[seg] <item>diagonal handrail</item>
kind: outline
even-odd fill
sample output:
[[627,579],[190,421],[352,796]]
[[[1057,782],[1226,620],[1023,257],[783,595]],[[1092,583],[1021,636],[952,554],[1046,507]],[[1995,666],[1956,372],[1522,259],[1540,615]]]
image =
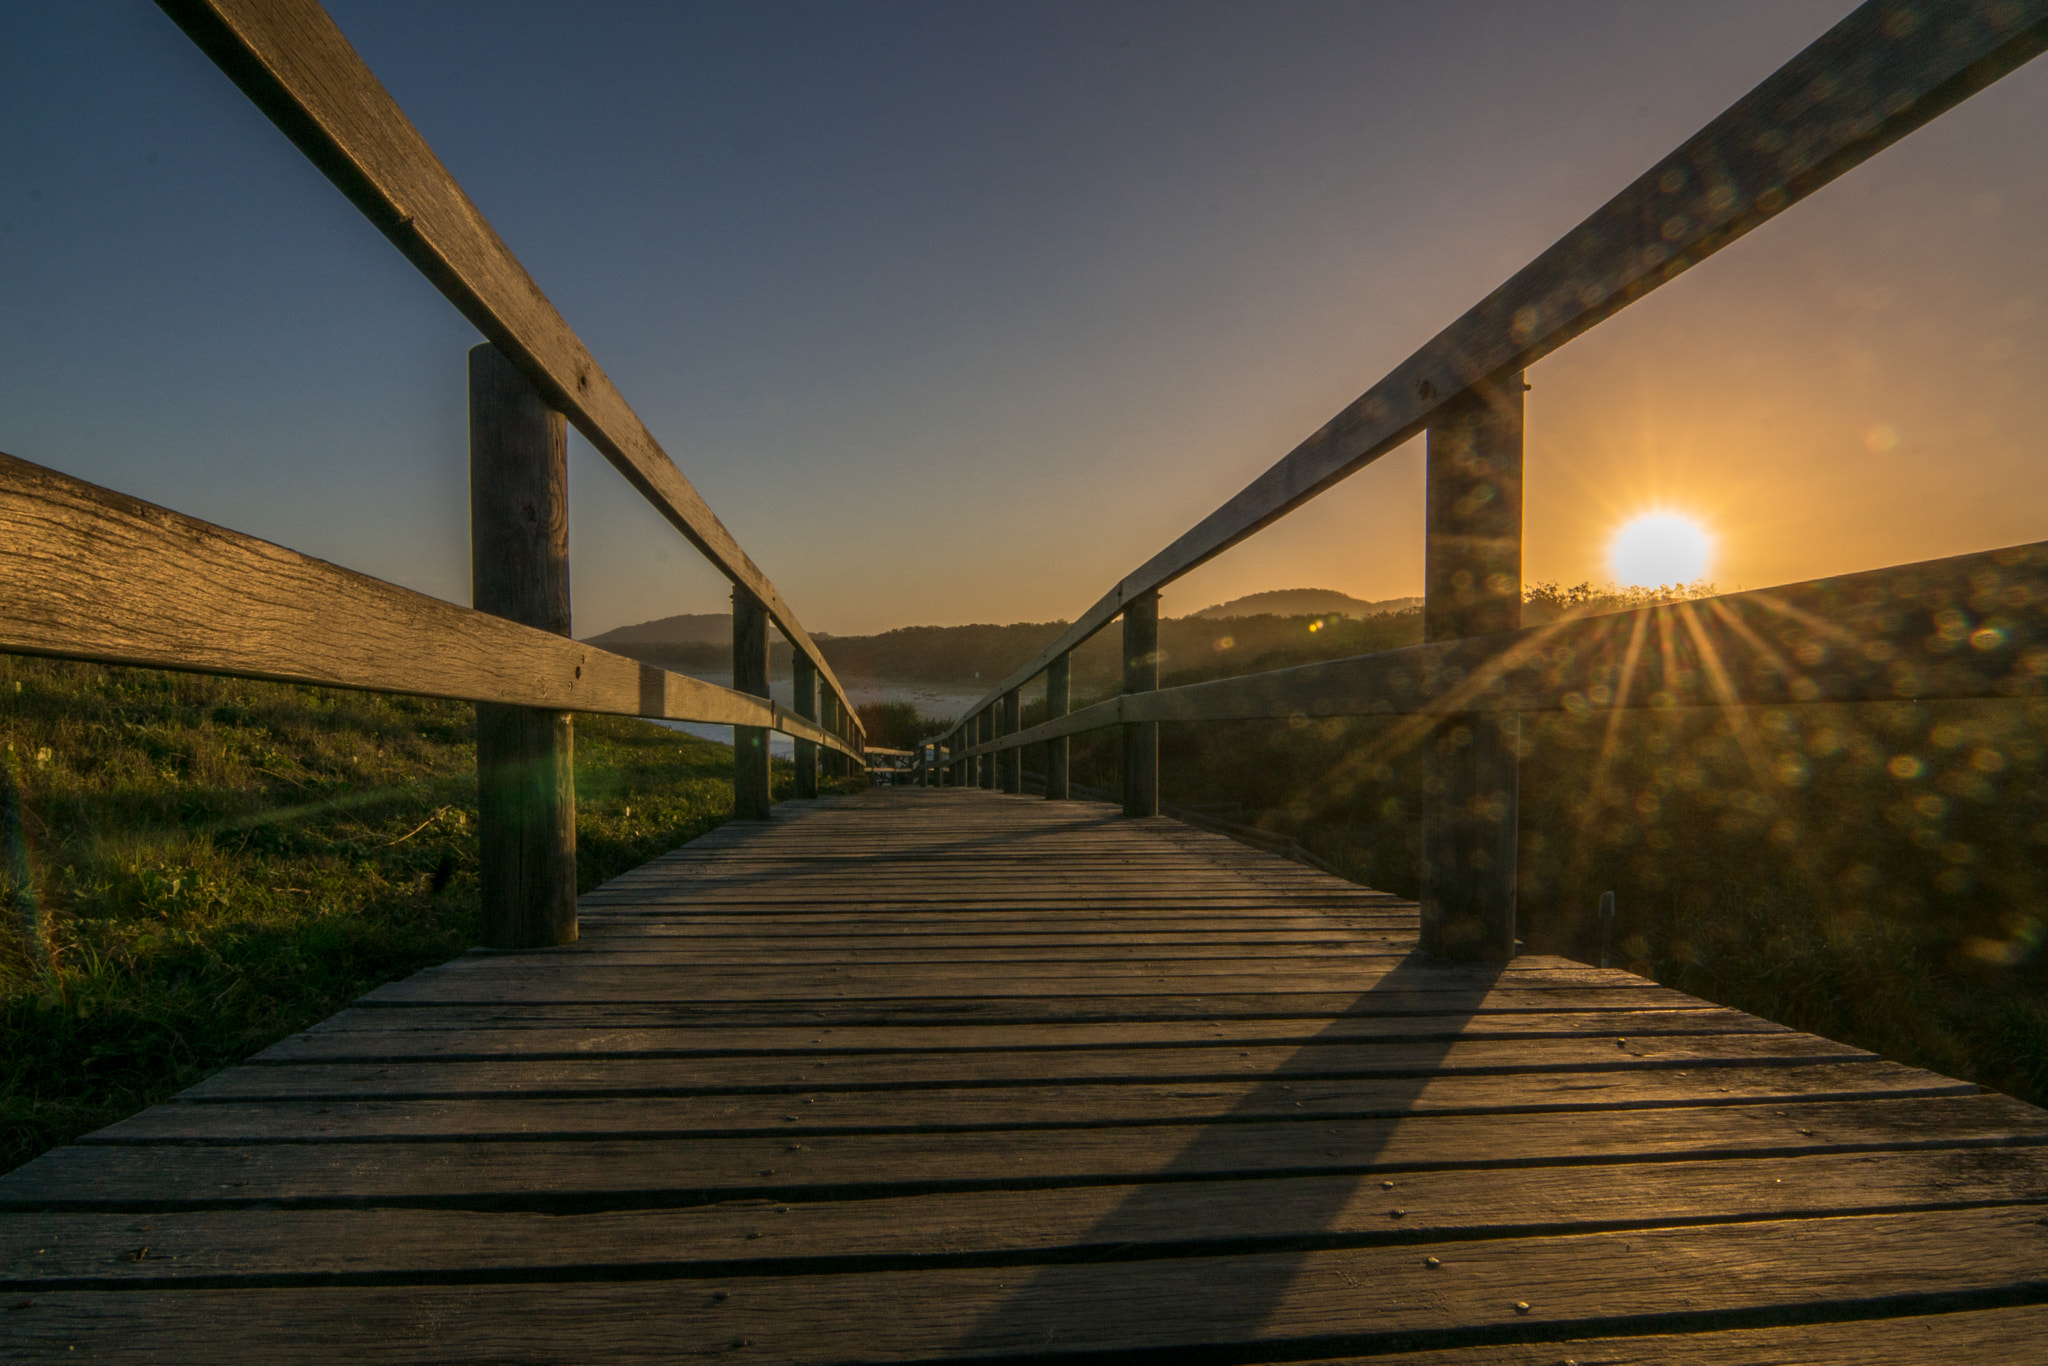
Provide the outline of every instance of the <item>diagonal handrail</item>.
[[316,0],[159,0],[160,7],[438,289],[466,318],[524,372],[551,407],[557,408],[727,579],[756,596],[792,647],[813,663],[857,734],[861,732],[856,710],[823,655],[798,619],[649,431],[596,361]]

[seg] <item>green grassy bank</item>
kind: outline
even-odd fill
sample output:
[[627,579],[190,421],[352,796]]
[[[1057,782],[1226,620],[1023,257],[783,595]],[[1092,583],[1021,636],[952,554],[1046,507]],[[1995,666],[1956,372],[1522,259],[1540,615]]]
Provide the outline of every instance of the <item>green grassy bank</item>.
[[[0,1170],[151,1103],[331,1013],[371,987],[457,955],[477,937],[472,709],[450,702],[0,656],[0,1080]],[[719,825],[731,812],[730,749],[630,719],[579,716],[576,737],[579,881],[585,889]],[[789,767],[777,765],[778,796],[788,795]]]

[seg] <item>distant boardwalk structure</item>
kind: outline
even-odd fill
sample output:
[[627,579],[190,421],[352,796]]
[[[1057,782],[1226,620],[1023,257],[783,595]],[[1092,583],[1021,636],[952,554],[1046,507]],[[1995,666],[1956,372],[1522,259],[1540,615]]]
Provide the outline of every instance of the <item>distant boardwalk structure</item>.
[[[178,1097],[0,1177],[0,1358],[11,1360],[1339,1362],[2014,1362],[2048,1358],[2048,1112],[1688,997],[1629,974],[1518,952],[1518,718],[1525,712],[2034,696],[2048,692],[2048,545],[2026,545],[1531,629],[1520,623],[1525,369],[2048,47],[2048,0],[1871,0],[1664,159],[1103,597],[942,734],[907,752],[874,750],[823,653],[313,0],[160,0],[172,17],[486,337],[470,367],[473,609],[458,607],[0,455],[0,650],[462,699],[476,704],[485,949],[398,983]],[[1159,590],[1419,434],[1428,445],[1423,646],[1160,689]],[[1404,902],[1159,816],[1158,725],[1363,714],[1396,717],[1430,760],[1420,903]],[[564,447],[572,424],[733,584],[734,687],[663,672],[569,638]],[[582,710],[733,726],[735,822],[576,900],[571,717]],[[1070,800],[1069,737],[1115,727],[1122,738],[1121,808]],[[1119,621],[1123,692],[1074,707],[1071,651]],[[795,801],[773,804],[767,733],[795,739]],[[821,800],[821,777],[874,770],[919,784]],[[769,630],[792,646],[794,703],[769,700]],[[1022,727],[1021,689],[1044,678],[1046,720]],[[1022,796],[1026,755],[1043,756],[1043,798]]]

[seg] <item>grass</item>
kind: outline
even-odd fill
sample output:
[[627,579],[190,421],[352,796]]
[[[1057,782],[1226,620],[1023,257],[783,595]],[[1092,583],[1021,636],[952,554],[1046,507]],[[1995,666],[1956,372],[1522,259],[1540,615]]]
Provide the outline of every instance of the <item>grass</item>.
[[[157,1101],[332,1013],[368,989],[459,954],[478,937],[472,709],[442,701],[0,656],[0,1058],[0,1170]],[[731,813],[730,749],[627,718],[578,717],[576,739],[579,886],[586,889],[721,824]],[[778,796],[787,795],[791,771],[777,764]]]

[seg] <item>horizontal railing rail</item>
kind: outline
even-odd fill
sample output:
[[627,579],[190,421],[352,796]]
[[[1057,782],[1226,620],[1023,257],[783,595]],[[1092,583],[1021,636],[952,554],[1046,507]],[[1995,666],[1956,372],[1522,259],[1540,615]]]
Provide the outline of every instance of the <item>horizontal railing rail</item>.
[[597,362],[339,30],[314,0],[160,0],[160,6],[189,36],[480,332],[523,372],[549,405],[563,414],[725,577],[757,598],[795,651],[811,663],[858,733],[858,713],[826,660],[796,616],[644,425]]
[[468,701],[771,729],[858,758],[859,751],[840,737],[764,698],[665,671],[552,633],[463,607],[0,454],[0,650]]

